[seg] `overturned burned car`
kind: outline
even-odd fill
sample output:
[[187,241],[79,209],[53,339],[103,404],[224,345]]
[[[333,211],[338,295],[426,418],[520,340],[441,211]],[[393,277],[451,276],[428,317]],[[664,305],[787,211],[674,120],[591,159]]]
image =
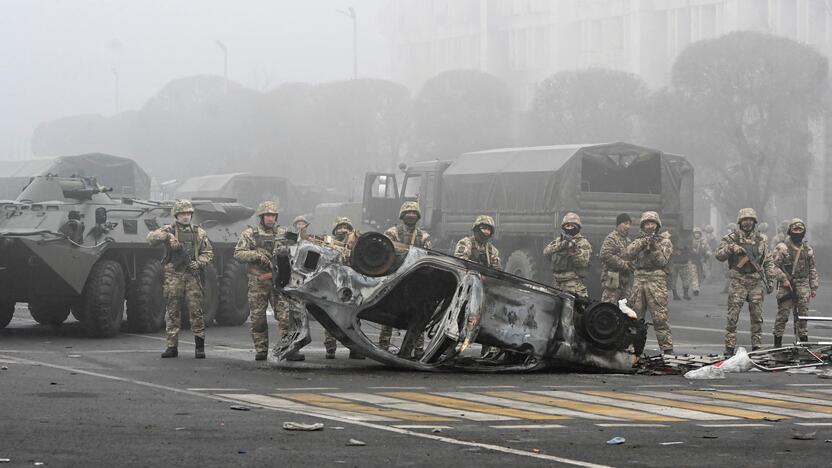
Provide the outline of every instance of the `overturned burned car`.
[[[346,245],[315,239],[300,240],[291,254],[282,261],[283,267],[275,277],[286,292],[300,303],[330,332],[351,350],[390,366],[416,370],[525,371],[536,371],[553,368],[605,372],[632,372],[636,356],[643,351],[646,334],[645,323],[629,318],[614,304],[588,301],[535,282],[440,253],[394,243],[382,234],[369,231]],[[403,337],[399,346],[391,351],[378,347],[367,335],[386,324],[402,331]],[[283,343],[276,357],[281,358],[309,342],[307,323],[301,323],[289,342]],[[424,334],[424,353],[413,353],[418,337]],[[471,345],[475,343],[493,350],[483,355]]]

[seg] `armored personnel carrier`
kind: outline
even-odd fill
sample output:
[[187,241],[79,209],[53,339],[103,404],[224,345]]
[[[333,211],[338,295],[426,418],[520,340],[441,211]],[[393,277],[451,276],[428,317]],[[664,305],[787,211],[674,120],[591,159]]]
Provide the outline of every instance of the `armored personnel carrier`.
[[[35,177],[15,200],[0,201],[0,328],[8,326],[18,302],[27,302],[31,315],[38,323],[60,325],[72,313],[92,337],[111,337],[119,332],[126,311],[128,330],[143,333],[158,331],[164,324],[162,250],[146,243],[147,232],[174,221],[171,214],[172,202],[157,202],[130,198],[114,199],[109,194],[111,189],[99,185],[94,177],[60,177],[48,175]],[[206,322],[222,325],[240,325],[248,316],[246,269],[233,258],[233,250],[240,233],[249,222],[254,210],[237,203],[197,200],[194,204],[194,221],[207,231],[215,252],[215,261],[204,270]]]

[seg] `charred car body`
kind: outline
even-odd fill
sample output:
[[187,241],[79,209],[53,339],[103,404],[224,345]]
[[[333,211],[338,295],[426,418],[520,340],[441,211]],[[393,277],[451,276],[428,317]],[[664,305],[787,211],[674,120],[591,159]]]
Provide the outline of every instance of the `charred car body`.
[[[634,357],[642,352],[646,336],[644,324],[629,317],[613,304],[587,301],[530,280],[436,252],[394,243],[380,233],[363,233],[350,249],[338,244],[314,240],[300,241],[293,255],[283,263],[292,267],[277,275],[286,292],[305,304],[307,310],[329,331],[350,349],[384,364],[412,370],[462,369],[487,372],[506,371],[533,371],[556,368],[596,371],[633,372]],[[377,329],[382,324],[406,331],[402,344],[395,352],[384,351],[368,338],[366,331]],[[308,329],[294,335],[294,343],[285,343],[279,358],[308,342]],[[470,349],[473,343],[499,348],[499,352],[482,357]],[[426,334],[423,356],[415,356],[412,352],[416,337]]]

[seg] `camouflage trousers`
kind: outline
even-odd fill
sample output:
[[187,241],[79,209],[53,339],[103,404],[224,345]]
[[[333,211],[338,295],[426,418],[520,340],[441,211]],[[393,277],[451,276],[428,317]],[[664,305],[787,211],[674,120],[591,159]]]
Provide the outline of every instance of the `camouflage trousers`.
[[639,319],[643,321],[649,309],[659,346],[663,351],[673,348],[672,332],[668,322],[668,312],[667,305],[668,301],[667,276],[662,270],[646,272],[636,270],[628,304],[636,313]]
[[604,288],[602,292],[601,301],[605,302],[609,302],[617,305],[619,300],[624,299],[629,297],[630,292],[630,288]]
[[337,348],[337,343],[338,343],[336,339],[329,331],[325,329],[324,332],[325,337],[324,340],[324,346],[327,353],[334,353]]
[[250,308],[251,334],[256,352],[268,352],[269,344],[269,339],[266,310],[271,302],[278,325],[279,332],[282,338],[288,333],[290,304],[286,297],[281,292],[274,290],[271,280],[261,281],[257,279],[257,274],[249,273],[248,292],[248,300]]
[[556,289],[578,296],[587,297],[588,293],[587,289],[582,279],[576,275],[572,274],[571,275],[565,274],[553,273],[552,286]]
[[747,302],[750,315],[751,343],[754,348],[762,345],[762,326],[763,322],[762,309],[764,294],[764,288],[762,280],[756,275],[744,275],[737,273],[733,273],[729,285],[727,307],[727,319],[725,341],[726,348],[736,348],[736,332],[739,315],[744,303]]
[[[689,261],[687,265],[686,274],[688,278],[688,283],[692,291],[700,291],[700,271],[695,262]],[[684,285],[684,279],[683,282]]]
[[[682,286],[684,290],[691,289],[692,281],[689,267],[690,263],[683,264],[673,264],[669,280],[669,288],[676,291],[677,283],[677,278],[681,278]],[[694,290],[699,290],[698,281]]]
[[[774,336],[779,337],[783,336],[786,325],[793,314],[794,299],[788,299],[781,302],[781,298],[787,295],[788,291],[781,287],[777,294],[778,302],[778,309],[773,330]],[[808,278],[802,278],[800,279],[794,279],[792,285],[797,295],[797,311],[798,315],[804,316],[808,315],[808,307],[812,292]],[[798,336],[808,336],[808,325],[806,320],[800,320],[798,323]]]
[[201,282],[197,276],[189,272],[177,272],[170,263],[164,266],[164,283],[163,287],[166,304],[166,341],[168,347],[177,347],[180,328],[180,317],[182,302],[186,305],[189,314],[191,329],[194,336],[205,338],[205,327],[203,311],[203,291]]
[[[388,350],[392,338],[393,326],[383,325],[380,332],[379,337],[378,346],[384,350]],[[424,349],[424,335],[422,332],[416,339],[415,346],[415,350],[416,354],[422,354]]]

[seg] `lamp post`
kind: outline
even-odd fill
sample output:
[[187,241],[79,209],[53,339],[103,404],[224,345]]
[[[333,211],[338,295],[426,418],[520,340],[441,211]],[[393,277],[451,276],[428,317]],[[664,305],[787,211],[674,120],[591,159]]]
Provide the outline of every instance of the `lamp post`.
[[224,64],[223,72],[224,80],[224,90],[225,94],[228,94],[228,50],[225,44],[219,40],[215,40],[217,45],[223,52]]
[[352,20],[353,26],[353,78],[357,79],[358,75],[357,42],[357,15],[355,10],[353,7],[349,7],[345,10],[336,10],[340,13],[343,14]]

